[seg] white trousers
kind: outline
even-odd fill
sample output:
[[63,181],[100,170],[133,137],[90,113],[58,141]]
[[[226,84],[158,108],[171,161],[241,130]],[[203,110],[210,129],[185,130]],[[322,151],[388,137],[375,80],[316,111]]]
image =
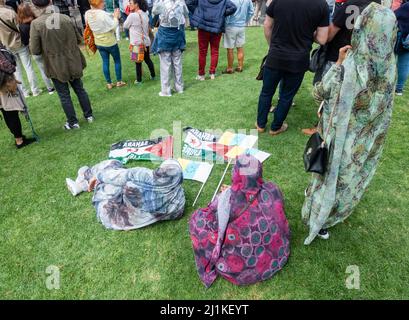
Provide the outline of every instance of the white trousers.
[[22,83],[20,86],[25,96],[26,95],[30,94],[24,84],[22,70],[24,68],[26,73],[29,84],[31,88],[32,93],[37,93],[39,90],[37,82],[37,78],[35,74],[31,60],[31,57],[27,46],[13,52],[16,57],[17,66],[16,67],[16,72],[15,74],[17,79]]
[[181,49],[173,52],[163,52],[159,53],[160,63],[161,90],[162,94],[171,95],[171,79],[173,76],[175,91],[179,93],[183,92],[184,88],[182,66],[183,62]]
[[50,78],[47,77],[44,70],[44,61],[42,55],[33,55],[33,57],[37,65],[40,72],[41,76],[43,80],[46,85],[47,89],[49,90],[53,88],[53,85]]

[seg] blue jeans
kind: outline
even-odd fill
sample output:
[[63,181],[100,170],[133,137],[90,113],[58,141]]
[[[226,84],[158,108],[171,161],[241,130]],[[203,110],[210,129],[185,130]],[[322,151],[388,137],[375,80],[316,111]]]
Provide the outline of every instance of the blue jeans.
[[405,83],[409,76],[409,51],[405,51],[407,52],[400,53],[398,56],[397,64],[398,72],[398,79],[396,89],[397,92],[402,92],[404,87]]
[[291,73],[276,69],[272,69],[265,66],[263,76],[263,86],[259,98],[257,123],[260,128],[265,128],[267,124],[269,111],[271,107],[272,99],[280,82],[280,94],[277,106],[274,112],[274,120],[271,126],[271,130],[275,131],[280,129],[282,127],[283,123],[286,118],[293,101],[294,97],[298,91],[302,83],[305,72],[295,73]]
[[112,83],[110,73],[110,54],[113,57],[115,66],[115,72],[117,81],[122,81],[122,76],[121,61],[119,48],[117,44],[116,45],[109,47],[97,46],[97,48],[102,58],[103,62],[103,72],[107,83]]

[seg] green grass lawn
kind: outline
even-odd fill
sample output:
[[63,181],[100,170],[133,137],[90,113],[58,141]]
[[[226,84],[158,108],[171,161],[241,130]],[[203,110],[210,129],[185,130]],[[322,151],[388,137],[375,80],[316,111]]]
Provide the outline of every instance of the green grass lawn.
[[[66,188],[65,177],[75,177],[78,167],[94,164],[107,158],[110,145],[120,140],[148,138],[153,130],[163,128],[172,133],[173,121],[203,129],[253,129],[261,83],[255,80],[260,61],[267,49],[261,28],[252,28],[247,31],[246,68],[242,74],[224,75],[213,81],[198,82],[194,80],[197,67],[197,48],[196,33],[187,30],[188,45],[184,61],[185,94],[167,98],[159,98],[160,82],[148,80],[148,67],[144,66],[146,82],[140,87],[134,86],[135,67],[129,60],[125,39],[121,43],[124,79],[129,83],[128,87],[106,91],[99,54],[88,58],[88,65],[83,79],[93,105],[96,123],[88,124],[80,117],[81,130],[70,132],[61,129],[65,119],[57,95],[44,94],[28,100],[34,124],[42,139],[39,143],[17,151],[9,132],[1,120],[0,135],[0,298],[7,299],[295,299],[396,299],[409,298],[409,203],[408,199],[409,181],[408,169],[409,141],[407,95],[396,99],[393,120],[384,154],[372,184],[354,213],[346,222],[331,229],[331,239],[327,241],[317,240],[309,247],[302,245],[308,231],[300,219],[304,191],[310,176],[303,171],[302,154],[307,139],[299,130],[316,122],[316,107],[311,96],[311,74],[307,75],[288,118],[289,132],[274,138],[260,134],[258,148],[273,154],[264,164],[264,178],[278,184],[285,195],[286,211],[292,232],[291,258],[285,268],[270,280],[252,286],[236,287],[220,277],[209,290],[199,281],[188,231],[188,220],[194,210],[191,205],[200,187],[198,182],[184,181],[187,203],[184,217],[177,221],[166,222],[130,232],[107,231],[97,220],[89,193],[73,198]],[[210,199],[224,169],[224,165],[216,165],[199,201],[199,206],[205,206]],[[51,264],[61,268],[60,290],[47,290],[46,285],[46,269]],[[348,290],[345,285],[348,265],[360,266],[361,290]],[[225,50],[221,50],[219,72],[226,66]],[[132,162],[130,166],[156,166],[149,162]],[[155,66],[159,71],[159,62],[155,56]],[[25,133],[30,133],[24,120]],[[230,173],[224,181],[229,183]],[[78,103],[74,98],[80,116]]]

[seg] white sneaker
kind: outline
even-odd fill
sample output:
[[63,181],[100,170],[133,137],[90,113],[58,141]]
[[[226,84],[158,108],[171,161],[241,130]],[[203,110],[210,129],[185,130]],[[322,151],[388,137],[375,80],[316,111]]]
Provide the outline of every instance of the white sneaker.
[[40,90],[39,90],[35,92],[33,92],[33,97],[35,97],[39,96],[42,92],[41,88]]
[[173,95],[169,94],[165,94],[161,92],[159,92],[159,96],[164,97],[170,97]]
[[321,229],[319,233],[318,232],[318,237],[324,240],[328,240],[330,237],[330,236],[329,232],[325,229]]
[[78,184],[74,181],[72,179],[66,178],[66,184],[68,189],[74,197],[81,193],[87,190],[86,188],[84,191],[85,184]]
[[67,122],[65,123],[63,128],[66,130],[79,129],[80,129],[80,127],[78,123],[76,123],[72,125],[71,125]]
[[205,81],[205,76],[203,75],[197,75],[196,80],[201,81]]
[[89,124],[90,123],[94,122],[95,118],[92,116],[90,116],[86,118],[86,120]]
[[210,74],[210,78],[211,80],[215,80],[216,76],[215,74]]

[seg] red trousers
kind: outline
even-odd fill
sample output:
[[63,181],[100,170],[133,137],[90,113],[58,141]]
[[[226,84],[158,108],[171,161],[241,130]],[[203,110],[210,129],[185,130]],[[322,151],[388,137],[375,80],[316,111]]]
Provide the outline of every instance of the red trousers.
[[198,32],[199,56],[199,70],[198,74],[202,76],[205,75],[206,60],[209,44],[210,42],[211,56],[211,62],[209,72],[209,74],[215,74],[218,62],[219,54],[219,45],[221,40],[222,34],[218,34],[212,33],[199,29]]

